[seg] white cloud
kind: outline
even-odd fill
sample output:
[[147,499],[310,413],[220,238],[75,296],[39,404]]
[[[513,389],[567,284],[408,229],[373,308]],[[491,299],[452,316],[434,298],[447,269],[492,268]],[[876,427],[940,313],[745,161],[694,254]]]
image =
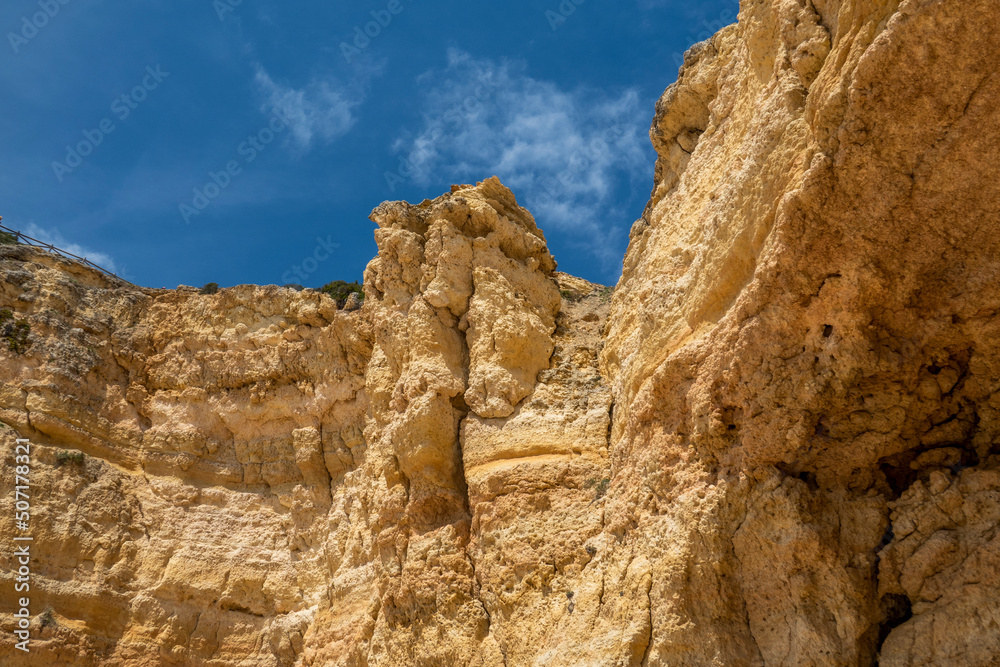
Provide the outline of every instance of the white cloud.
[[47,230],[32,222],[21,230],[25,234],[44,243],[53,245],[64,251],[84,258],[108,271],[121,275],[118,266],[110,255],[92,250],[73,242],[68,241],[56,230]]
[[541,227],[573,231],[605,264],[620,262],[626,230],[638,213],[614,210],[616,198],[636,179],[644,185],[651,180],[651,162],[644,150],[650,110],[641,108],[635,89],[613,94],[584,89],[568,90],[525,74],[523,63],[474,59],[464,51],[450,50],[446,69],[421,75],[424,119],[418,131],[399,138],[392,147],[403,159],[402,173],[424,186],[436,181],[469,182],[497,174],[535,216]]
[[308,150],[316,140],[332,141],[346,134],[355,123],[354,109],[363,102],[364,95],[358,86],[342,87],[335,81],[314,80],[302,88],[297,89],[275,82],[263,68],[258,65],[254,81],[265,100],[263,107],[266,111],[277,110],[289,122],[292,139],[301,150]]

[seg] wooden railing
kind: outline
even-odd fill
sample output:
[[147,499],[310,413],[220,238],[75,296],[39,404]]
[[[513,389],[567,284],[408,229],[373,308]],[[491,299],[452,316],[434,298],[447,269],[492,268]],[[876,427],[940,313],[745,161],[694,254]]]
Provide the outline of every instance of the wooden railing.
[[106,275],[131,285],[133,284],[112,272],[107,270],[85,258],[61,249],[51,244],[46,243],[31,237],[19,231],[11,229],[0,224],[0,232],[12,235],[17,239],[18,243],[43,249],[79,263],[96,270]]

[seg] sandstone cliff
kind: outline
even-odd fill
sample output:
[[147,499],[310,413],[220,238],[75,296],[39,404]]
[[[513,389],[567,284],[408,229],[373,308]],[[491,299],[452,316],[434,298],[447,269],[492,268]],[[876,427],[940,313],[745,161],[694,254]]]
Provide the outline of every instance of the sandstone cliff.
[[[217,293],[133,288],[37,250],[0,245],[0,304],[31,323],[31,346],[23,355],[0,349],[0,532],[13,535],[14,439],[32,439],[32,607],[36,637],[29,657],[0,642],[0,661],[33,665],[475,665],[991,665],[1000,653],[1000,166],[1000,15],[987,0],[743,0],[739,22],[689,51],[679,77],[657,104],[651,137],[658,154],[652,200],[633,230],[621,280],[614,291],[559,273],[535,220],[495,178],[416,205],[387,202],[373,211],[379,253],[366,270],[364,308],[347,313],[321,293],[245,285]],[[12,627],[13,575],[0,574],[1,625]]]

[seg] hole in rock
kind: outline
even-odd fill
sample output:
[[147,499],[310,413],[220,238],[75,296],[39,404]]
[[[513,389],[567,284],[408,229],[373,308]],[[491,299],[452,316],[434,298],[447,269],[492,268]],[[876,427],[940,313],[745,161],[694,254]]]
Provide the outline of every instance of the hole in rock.
[[879,629],[878,650],[880,650],[892,630],[900,626],[912,618],[912,604],[907,596],[899,594],[887,594],[880,600],[883,621]]

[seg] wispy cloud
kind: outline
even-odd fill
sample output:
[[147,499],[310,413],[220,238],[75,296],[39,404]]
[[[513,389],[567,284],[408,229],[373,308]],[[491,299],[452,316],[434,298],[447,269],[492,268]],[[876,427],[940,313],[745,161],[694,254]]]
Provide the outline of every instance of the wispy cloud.
[[262,67],[257,66],[255,82],[260,93],[264,99],[263,108],[276,111],[289,122],[292,139],[299,149],[307,152],[317,140],[332,141],[344,135],[353,127],[357,120],[354,111],[364,100],[363,92],[358,85],[343,86],[335,80],[314,80],[301,88],[295,88],[275,81]]
[[628,89],[610,94],[585,88],[570,90],[526,74],[523,62],[476,59],[463,51],[450,50],[446,68],[421,75],[423,120],[420,128],[397,139],[392,148],[402,157],[406,173],[423,186],[437,180],[466,182],[497,174],[535,215],[542,227],[573,231],[595,255],[606,262],[620,262],[620,242],[609,242],[629,226],[637,213],[613,209],[617,194],[638,178],[643,184],[650,179],[649,157],[643,152],[649,110],[642,108],[636,90]]
[[111,272],[120,274],[119,268],[111,256],[105,253],[96,251],[74,242],[69,241],[57,230],[51,230],[41,227],[32,221],[22,228],[23,233],[44,243],[53,245],[60,249],[88,260]]

